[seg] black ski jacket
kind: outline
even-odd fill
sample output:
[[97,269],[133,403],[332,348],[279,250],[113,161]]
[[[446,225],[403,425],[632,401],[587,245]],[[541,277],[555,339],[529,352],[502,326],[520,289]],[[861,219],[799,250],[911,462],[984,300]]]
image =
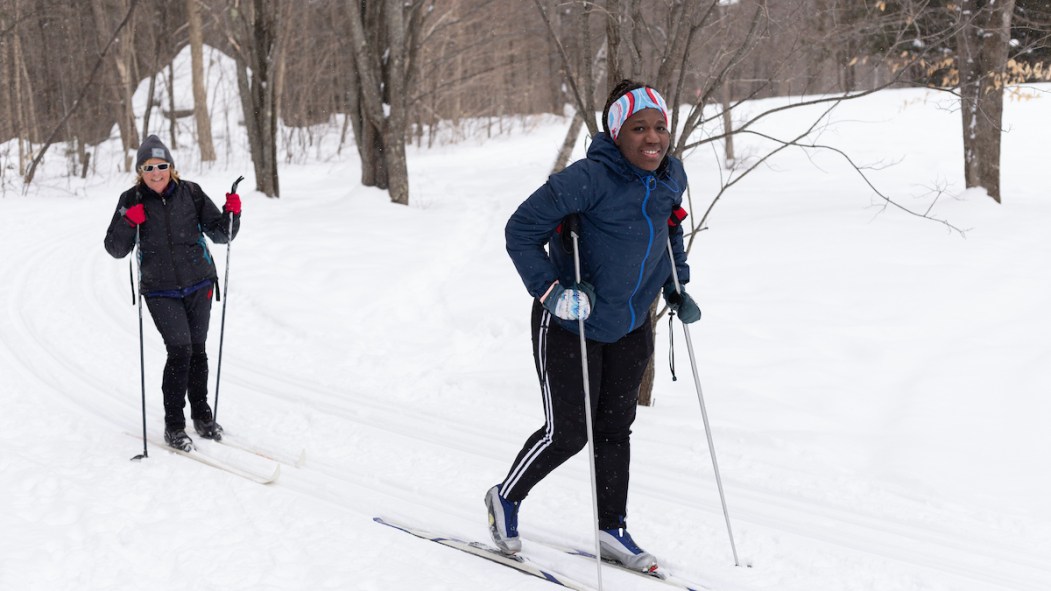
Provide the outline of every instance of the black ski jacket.
[[[172,180],[162,194],[158,194],[141,183],[121,194],[104,240],[106,251],[115,258],[123,258],[135,248],[136,228],[123,217],[127,209],[140,202],[144,205],[146,220],[140,227],[140,255],[141,277],[140,292],[144,294],[185,290],[208,280],[217,281],[217,271],[204,237],[206,236],[215,243],[227,243],[229,218],[218,208],[196,183],[183,180]],[[241,214],[233,214],[233,238],[238,234]]]

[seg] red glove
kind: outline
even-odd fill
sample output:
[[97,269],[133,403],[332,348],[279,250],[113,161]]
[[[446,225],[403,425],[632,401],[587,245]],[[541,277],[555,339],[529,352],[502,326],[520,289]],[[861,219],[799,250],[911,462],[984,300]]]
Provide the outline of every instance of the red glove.
[[241,203],[239,195],[235,193],[226,193],[226,202],[224,207],[224,211],[236,214],[241,214]]
[[146,221],[146,217],[143,204],[139,203],[129,208],[125,211],[124,216],[129,223],[133,226],[136,226],[145,222]]

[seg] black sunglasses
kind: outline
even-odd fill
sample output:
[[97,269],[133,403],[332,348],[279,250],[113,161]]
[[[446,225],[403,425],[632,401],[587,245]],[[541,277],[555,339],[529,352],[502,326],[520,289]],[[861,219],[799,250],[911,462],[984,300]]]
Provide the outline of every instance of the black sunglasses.
[[155,169],[163,171],[168,169],[172,165],[169,163],[159,163],[161,164],[149,165],[143,165],[141,169],[144,172],[151,172]]

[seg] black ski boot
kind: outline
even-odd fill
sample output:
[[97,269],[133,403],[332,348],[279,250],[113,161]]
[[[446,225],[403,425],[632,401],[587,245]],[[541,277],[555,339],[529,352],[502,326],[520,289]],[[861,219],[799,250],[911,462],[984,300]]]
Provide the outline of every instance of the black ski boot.
[[203,438],[218,441],[222,440],[223,429],[218,423],[213,420],[203,421],[205,420],[194,420],[193,422],[196,432]]
[[164,441],[171,447],[186,452],[192,451],[195,449],[191,438],[188,436],[183,428],[178,428],[172,429],[166,428],[164,432]]

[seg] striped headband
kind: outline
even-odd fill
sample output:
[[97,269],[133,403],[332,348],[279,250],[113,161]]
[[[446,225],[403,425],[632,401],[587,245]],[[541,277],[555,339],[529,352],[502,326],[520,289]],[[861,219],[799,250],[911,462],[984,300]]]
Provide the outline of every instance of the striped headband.
[[634,114],[645,109],[650,108],[659,110],[664,117],[666,123],[670,124],[667,106],[665,100],[655,89],[648,87],[642,87],[630,91],[622,96],[610,106],[607,121],[608,127],[612,137],[615,141],[624,122]]

